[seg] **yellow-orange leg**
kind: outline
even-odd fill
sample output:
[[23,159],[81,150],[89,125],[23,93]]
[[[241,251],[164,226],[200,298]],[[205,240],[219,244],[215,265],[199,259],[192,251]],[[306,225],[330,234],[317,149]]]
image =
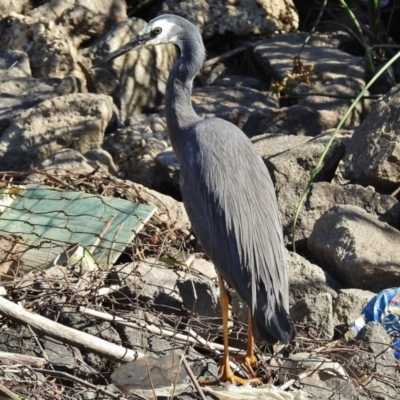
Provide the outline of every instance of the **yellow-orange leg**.
[[[227,293],[225,289],[224,283],[222,277],[218,273],[220,292],[220,301],[222,314],[223,330],[224,353],[220,365],[220,376],[218,380],[212,381],[199,381],[200,384],[205,385],[214,385],[218,384],[222,382],[229,382],[233,384],[245,384],[254,383],[259,384],[262,382],[257,378],[255,376],[254,371],[250,368],[253,374],[251,379],[245,379],[238,377],[234,375],[229,364],[228,334],[228,316],[229,298]],[[251,353],[253,350],[253,343],[251,344]],[[252,356],[255,360],[254,353],[252,353]],[[251,340],[253,342],[253,338],[251,334]],[[250,345],[248,343],[248,351]]]
[[257,377],[252,367],[258,368],[258,364],[257,359],[254,354],[254,339],[252,325],[252,314],[249,308],[248,315],[248,336],[246,356],[234,355],[233,354],[232,358],[239,362],[243,363],[246,368],[249,372],[253,379]]

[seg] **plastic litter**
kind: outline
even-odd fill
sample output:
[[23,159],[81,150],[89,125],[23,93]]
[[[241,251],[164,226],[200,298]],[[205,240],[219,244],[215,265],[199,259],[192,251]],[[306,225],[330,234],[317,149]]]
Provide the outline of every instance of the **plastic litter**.
[[372,298],[363,310],[363,317],[359,318],[350,325],[353,332],[358,333],[364,325],[370,322],[377,322],[382,324],[388,334],[393,338],[394,350],[394,355],[396,359],[400,359],[400,288],[390,288],[382,291]]

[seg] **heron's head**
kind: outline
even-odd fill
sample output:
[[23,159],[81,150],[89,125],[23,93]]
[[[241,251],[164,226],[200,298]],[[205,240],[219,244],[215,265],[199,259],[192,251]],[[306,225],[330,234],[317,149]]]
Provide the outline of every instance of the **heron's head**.
[[136,37],[118,49],[108,55],[93,65],[92,68],[95,68],[132,50],[137,50],[145,47],[169,43],[175,44],[181,47],[183,42],[191,36],[201,40],[201,35],[191,23],[183,18],[175,15],[165,14],[167,15],[162,15],[150,21],[139,33]]

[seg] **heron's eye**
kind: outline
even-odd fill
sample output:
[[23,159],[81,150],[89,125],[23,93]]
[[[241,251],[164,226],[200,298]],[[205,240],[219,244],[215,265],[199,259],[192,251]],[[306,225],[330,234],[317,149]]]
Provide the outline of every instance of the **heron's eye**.
[[151,36],[154,37],[159,35],[162,31],[163,30],[159,27],[156,28],[151,31]]

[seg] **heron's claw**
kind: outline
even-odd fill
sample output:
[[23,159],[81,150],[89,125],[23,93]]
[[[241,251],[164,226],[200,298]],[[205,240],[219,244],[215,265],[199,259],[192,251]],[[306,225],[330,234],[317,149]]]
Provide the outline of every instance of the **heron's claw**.
[[246,356],[238,355],[230,355],[231,358],[238,362],[242,363],[246,368],[250,374],[252,378],[257,378],[257,376],[254,371],[253,368],[258,368],[258,363],[257,359],[254,354],[250,355],[244,355]]
[[242,385],[249,384],[255,384],[259,385],[263,382],[257,377],[252,368],[251,365],[257,364],[257,360],[253,355],[254,359],[253,361],[252,357],[243,356],[238,356],[243,360],[239,360],[246,366],[252,377],[253,378],[248,379],[235,376],[232,371],[228,363],[228,366],[222,358],[219,363],[220,365],[219,371],[220,377],[216,380],[210,381],[200,380],[199,383],[201,385],[217,385],[221,383],[228,382],[234,385],[238,384]]

